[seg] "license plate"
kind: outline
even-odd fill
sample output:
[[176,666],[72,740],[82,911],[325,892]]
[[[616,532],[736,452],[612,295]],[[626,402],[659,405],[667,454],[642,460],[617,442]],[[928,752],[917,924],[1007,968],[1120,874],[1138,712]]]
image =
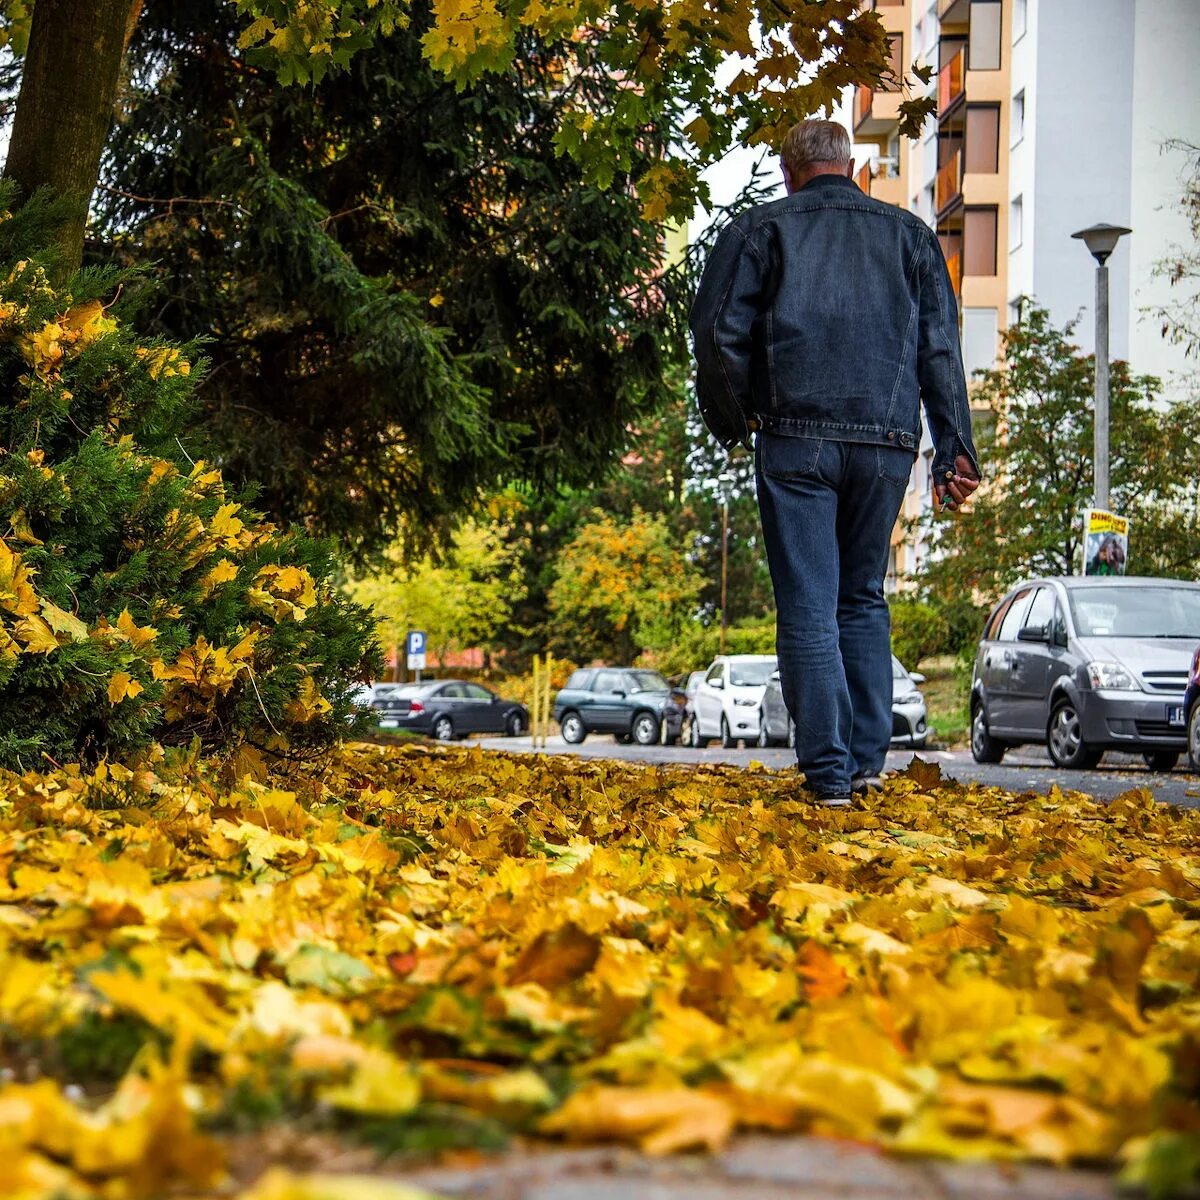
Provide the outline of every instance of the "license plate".
[[1184,709],[1182,705],[1179,706],[1167,706],[1167,722],[1169,725],[1182,727],[1184,724]]
[[398,720],[391,718],[385,718],[380,720],[378,724],[382,728],[398,728]]

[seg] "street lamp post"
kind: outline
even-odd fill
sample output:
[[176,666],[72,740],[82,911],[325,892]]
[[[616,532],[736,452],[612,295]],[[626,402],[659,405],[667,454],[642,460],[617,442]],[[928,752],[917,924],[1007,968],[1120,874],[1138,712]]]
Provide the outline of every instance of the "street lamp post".
[[1096,507],[1106,510],[1110,507],[1109,462],[1109,290],[1107,261],[1122,235],[1131,233],[1131,229],[1101,223],[1076,232],[1072,237],[1083,241],[1097,262],[1096,275],[1094,422],[1094,500]]
[[723,655],[726,650],[727,622],[727,585],[728,563],[728,513],[729,487],[733,480],[732,474],[724,473],[719,476],[717,481],[721,488],[721,569],[720,602],[721,615],[720,620],[719,653]]

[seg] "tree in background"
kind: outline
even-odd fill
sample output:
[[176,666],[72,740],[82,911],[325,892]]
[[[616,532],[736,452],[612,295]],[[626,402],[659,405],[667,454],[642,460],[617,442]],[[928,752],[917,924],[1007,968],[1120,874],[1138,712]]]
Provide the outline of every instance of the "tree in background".
[[272,71],[248,69],[238,46],[243,21],[225,0],[199,0],[191,5],[149,4],[129,45],[131,88],[107,150],[103,190],[97,195],[102,230],[122,264],[153,265],[156,281],[149,328],[177,337],[204,332],[214,367],[203,391],[208,429],[229,474],[260,483],[259,501],[274,514],[335,535],[352,551],[371,553],[399,531],[414,549],[498,485],[520,480],[544,489],[585,486],[603,474],[627,441],[626,427],[650,420],[666,396],[664,377],[687,353],[681,334],[684,272],[663,272],[664,222],[644,218],[632,186],[677,129],[672,112],[645,110],[642,139],[607,190],[586,182],[577,163],[555,152],[551,135],[565,105],[601,116],[621,100],[621,81],[594,74],[563,82],[564,44],[524,36],[518,61],[460,91],[423,61],[421,44],[433,21],[426,4],[413,5],[410,24],[357,55],[348,67],[311,88],[280,88]]
[[1153,309],[1153,315],[1160,319],[1162,335],[1169,340],[1184,347],[1186,355],[1193,358],[1200,356],[1200,146],[1174,141],[1166,143],[1165,151],[1186,154],[1189,165],[1179,206],[1188,223],[1191,234],[1191,244],[1176,246],[1158,265],[1158,270],[1178,290],[1172,304]]
[[667,650],[695,622],[702,578],[680,551],[666,518],[637,511],[626,521],[597,511],[558,555],[555,578],[548,595],[553,637],[561,650],[579,662],[597,658],[628,664],[644,650]]
[[[639,182],[645,210],[651,219],[670,214],[685,220],[701,188],[700,169],[739,140],[776,145],[794,120],[833,105],[849,84],[896,84],[886,29],[874,11],[853,0],[761,5],[754,1],[676,0],[654,5],[622,0],[607,8],[588,0],[549,5],[475,0],[472,4],[438,3],[421,43],[424,62],[461,88],[486,74],[518,70],[529,37],[563,44],[563,80],[614,77],[629,85],[599,120],[586,103],[565,102],[548,132],[559,151],[579,161],[589,182],[605,187],[629,169],[632,151],[645,139],[647,114],[671,110],[692,115],[683,140],[666,145]],[[80,261],[83,229],[101,147],[116,108],[123,46],[142,13],[142,0],[5,0],[0,5],[0,36],[26,60],[12,143],[10,173],[26,194],[49,185],[66,201],[54,232],[66,278]],[[320,82],[349,68],[365,49],[407,28],[411,9],[399,0],[231,0],[242,22],[237,43],[247,68],[272,70],[281,84]],[[915,136],[934,101],[921,95],[901,101],[902,128]],[[718,82],[718,73],[736,55],[742,70],[731,83]],[[914,67],[914,75],[927,84],[931,73]]]
[[370,608],[377,618],[378,636],[385,647],[403,647],[408,630],[425,630],[429,648],[441,662],[451,653],[477,648],[492,652],[500,634],[511,630],[514,611],[522,600],[524,584],[511,540],[512,522],[520,517],[522,505],[512,494],[494,499],[476,517],[463,523],[455,532],[451,546],[437,561],[428,556],[415,561],[400,547],[394,547],[370,573],[350,581],[346,590],[357,602]]
[[[1029,305],[1021,323],[1008,329],[1004,363],[981,375],[979,397],[987,401],[995,420],[978,438],[985,483],[972,501],[970,516],[961,520],[939,514],[924,516],[931,550],[921,584],[925,597],[946,603],[973,592],[986,601],[996,599],[1016,580],[1030,574],[1070,574],[1078,572],[1083,510],[1091,504],[1093,480],[1093,362],[1070,341],[1071,327],[1054,328],[1045,310]],[[1192,405],[1157,406],[1154,399],[1157,380],[1132,376],[1125,362],[1112,363],[1110,388],[1112,505],[1132,519],[1129,566],[1131,574],[1194,577],[1200,572],[1200,448]]]

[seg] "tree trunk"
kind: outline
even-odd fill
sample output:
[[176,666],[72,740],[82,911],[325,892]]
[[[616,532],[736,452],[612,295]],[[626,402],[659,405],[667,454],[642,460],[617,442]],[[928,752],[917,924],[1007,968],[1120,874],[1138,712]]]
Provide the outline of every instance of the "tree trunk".
[[91,196],[97,181],[102,150],[112,122],[124,49],[142,0],[36,0],[4,175],[18,183],[22,200],[45,186],[68,205],[64,219],[53,235],[51,248],[58,253],[51,274],[60,285],[79,268],[82,258],[84,232]]

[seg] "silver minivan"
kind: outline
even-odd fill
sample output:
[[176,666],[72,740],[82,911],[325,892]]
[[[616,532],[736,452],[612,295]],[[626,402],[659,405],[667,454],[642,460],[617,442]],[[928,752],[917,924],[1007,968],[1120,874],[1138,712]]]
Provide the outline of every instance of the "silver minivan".
[[1078,577],[1057,577],[1029,580],[1015,587],[990,614],[976,654],[971,690],[971,748],[976,762],[998,763],[1008,747],[1044,741],[1053,760],[1060,767],[1085,769],[1095,766],[1108,748],[1141,753],[1151,770],[1172,770],[1185,746],[1184,699],[1192,653],[1200,636],[1200,584],[1166,579]]

